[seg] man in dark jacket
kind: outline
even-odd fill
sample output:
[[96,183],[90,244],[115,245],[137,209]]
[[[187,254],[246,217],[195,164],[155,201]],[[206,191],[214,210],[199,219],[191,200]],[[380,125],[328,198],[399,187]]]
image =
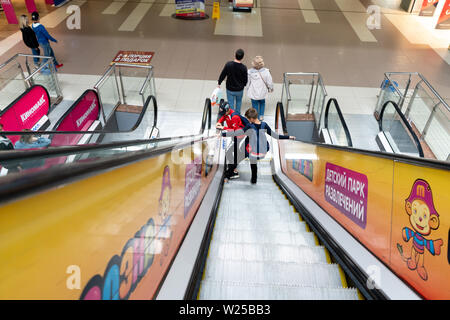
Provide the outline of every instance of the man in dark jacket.
[[[39,44],[35,34],[31,27],[29,26],[28,21],[28,17],[25,15],[21,15],[20,20],[20,29],[22,33],[23,40],[26,46],[30,48],[32,50],[32,54],[39,57],[40,53]],[[39,63],[40,59],[35,57],[33,59],[36,66],[39,66]]]
[[241,108],[243,92],[245,86],[246,86],[248,78],[247,68],[242,62],[244,56],[244,52],[242,49],[238,49],[235,54],[235,59],[226,63],[219,77],[218,82],[218,86],[219,88],[224,79],[227,78],[226,83],[226,87],[227,99],[232,109],[239,113]]

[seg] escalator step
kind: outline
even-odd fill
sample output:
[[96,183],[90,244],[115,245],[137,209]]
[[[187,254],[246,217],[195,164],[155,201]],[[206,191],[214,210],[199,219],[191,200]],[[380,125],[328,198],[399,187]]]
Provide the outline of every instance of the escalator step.
[[288,245],[297,245],[314,246],[316,245],[314,235],[313,233],[304,231],[305,232],[275,232],[277,231],[272,232],[268,231],[264,232],[256,232],[244,230],[226,229],[214,230],[212,241],[227,242],[233,242],[253,244],[269,244],[274,243]]
[[275,262],[241,261],[229,261],[219,258],[214,259],[208,259],[205,270],[204,277],[205,280],[227,281],[232,281],[244,284],[283,285],[313,286],[316,287],[338,287],[342,286],[338,265],[334,264],[318,263],[313,263],[309,264],[305,263]]
[[209,257],[212,259],[217,259],[242,261],[281,262],[308,263],[327,263],[327,259],[325,253],[324,248],[319,246],[293,246],[278,244],[246,244],[234,242],[230,242],[226,243],[217,241],[213,241],[210,246],[209,253]]
[[306,232],[306,226],[305,222],[300,221],[296,221],[295,223],[283,221],[271,220],[269,223],[262,218],[260,219],[249,220],[241,219],[221,219],[219,214],[216,220],[215,229],[222,230],[232,229],[235,230],[244,230],[256,232],[266,231],[285,232]]
[[358,295],[357,290],[353,288],[335,288],[325,287],[303,286],[284,286],[262,285],[246,285],[230,282],[206,280],[202,282],[199,298],[206,300],[210,299],[225,300],[358,300]]

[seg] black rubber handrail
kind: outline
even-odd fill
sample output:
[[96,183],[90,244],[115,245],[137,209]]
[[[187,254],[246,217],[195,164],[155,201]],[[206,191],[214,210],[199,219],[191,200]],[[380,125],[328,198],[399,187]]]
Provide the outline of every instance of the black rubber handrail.
[[208,98],[206,98],[205,101],[204,109],[203,110],[202,121],[201,125],[200,134],[203,134],[206,128],[209,130],[211,129],[211,115],[212,111],[211,104],[211,100]]
[[[65,183],[79,179],[83,176],[93,174],[116,167],[152,157],[186,147],[192,145],[193,143],[205,141],[209,139],[215,138],[215,136],[207,137],[197,136],[183,143],[177,143],[167,146],[157,147],[154,149],[145,149],[118,154],[113,157],[102,158],[84,162],[75,162],[63,165],[59,165],[40,171],[28,173],[9,175],[4,176],[0,180],[0,202],[9,201],[19,196],[23,196],[28,193],[37,191],[41,191],[58,183]],[[152,138],[148,143],[156,143]]]
[[335,98],[330,98],[327,103],[325,114],[324,123],[325,121],[325,128],[329,130],[328,125],[328,115],[331,104],[332,103],[333,103],[336,109],[343,128],[346,136],[347,142],[349,147],[353,147],[352,142],[351,136],[345,121],[342,114],[341,110],[337,101]]
[[278,129],[279,117],[281,117],[282,128],[283,132],[284,135],[288,135],[288,133],[284,111],[283,103],[282,102],[278,102],[276,106],[275,117],[275,129]]
[[388,104],[392,104],[395,110],[399,116],[403,124],[407,129],[411,135],[413,139],[417,149],[419,153],[419,156],[423,158],[424,156],[423,149],[417,136],[414,132],[412,128],[403,114],[396,103],[393,101],[389,100],[383,104],[380,114],[378,122],[379,122],[379,129],[382,133],[383,131],[383,118],[384,112],[387,107]]

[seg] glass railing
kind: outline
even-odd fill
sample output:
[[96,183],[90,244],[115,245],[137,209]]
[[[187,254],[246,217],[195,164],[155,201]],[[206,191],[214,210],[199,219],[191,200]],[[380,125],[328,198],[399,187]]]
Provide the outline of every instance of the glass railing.
[[332,144],[336,145],[345,146],[352,146],[352,140],[350,134],[338,103],[335,98],[330,98],[327,104],[324,119],[324,128],[328,130],[328,133]]
[[320,120],[324,106],[325,99],[327,94],[321,77],[319,73],[307,73],[301,72],[293,73],[289,72],[283,74],[283,84],[281,101],[285,109],[285,115],[287,120],[294,115],[303,114],[312,114],[314,115],[317,127],[320,123]]
[[26,91],[27,87],[25,80],[25,77],[20,65],[17,61],[15,61],[5,65],[0,66],[0,111],[11,103],[25,91]]
[[380,93],[375,112],[375,116],[379,119],[382,107],[388,101],[392,101],[396,103],[399,109],[404,115],[407,121],[427,151],[427,157],[434,158],[445,161],[449,158],[450,149],[448,143],[450,139],[449,130],[450,125],[449,116],[450,108],[448,104],[425,78],[420,73],[414,72],[390,72],[385,74],[385,80]]
[[[58,80],[53,57],[39,56],[27,54],[17,54],[4,63],[0,65],[0,105],[5,106],[11,103],[16,98],[22,94],[26,89],[31,87],[36,84],[39,84],[45,87],[50,94],[52,107],[64,99],[62,93]],[[39,66],[34,65],[33,59],[39,59]]]
[[423,157],[424,155],[423,150],[418,138],[395,102],[389,101],[382,106],[379,123],[379,130],[383,133],[394,153],[399,153]]

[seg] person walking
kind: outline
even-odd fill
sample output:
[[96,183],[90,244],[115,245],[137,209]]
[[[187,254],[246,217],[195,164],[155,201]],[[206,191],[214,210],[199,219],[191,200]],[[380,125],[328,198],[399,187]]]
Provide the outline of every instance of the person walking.
[[40,25],[40,20],[38,12],[34,11],[31,15],[33,23],[32,28],[36,35],[36,37],[41,47],[43,48],[45,56],[49,56],[54,58],[54,63],[56,68],[59,68],[63,66],[63,64],[59,64],[50,45],[49,40],[54,42],[57,43],[58,41],[51,36],[46,29],[41,23]]
[[251,107],[245,113],[245,117],[248,119],[247,124],[243,129],[232,130],[226,131],[222,131],[221,135],[224,137],[246,136],[244,143],[241,144],[239,149],[236,164],[237,165],[246,158],[249,158],[251,170],[251,184],[257,184],[257,161],[263,159],[266,155],[270,148],[269,142],[267,140],[266,133],[273,138],[278,139],[288,139],[295,140],[295,136],[280,135],[271,129],[267,123],[259,120],[257,110]]
[[240,112],[242,101],[243,91],[248,80],[247,68],[242,62],[244,55],[244,50],[238,49],[235,53],[235,57],[234,61],[230,61],[226,63],[219,77],[218,82],[218,87],[220,88],[222,82],[226,77],[226,90],[228,103],[230,104],[231,108],[240,114]]
[[[40,54],[39,44],[35,34],[31,27],[29,25],[28,17],[25,15],[21,15],[19,21],[20,29],[22,33],[23,43],[24,41],[25,45],[31,49],[33,55],[37,56],[41,55]],[[33,60],[36,67],[39,66],[40,59],[34,56]]]
[[247,96],[251,99],[252,107],[258,112],[259,116],[259,120],[264,120],[265,104],[265,100],[267,97],[269,92],[273,92],[273,81],[269,69],[264,67],[264,61],[262,56],[256,56],[252,62],[252,68],[248,70]]

